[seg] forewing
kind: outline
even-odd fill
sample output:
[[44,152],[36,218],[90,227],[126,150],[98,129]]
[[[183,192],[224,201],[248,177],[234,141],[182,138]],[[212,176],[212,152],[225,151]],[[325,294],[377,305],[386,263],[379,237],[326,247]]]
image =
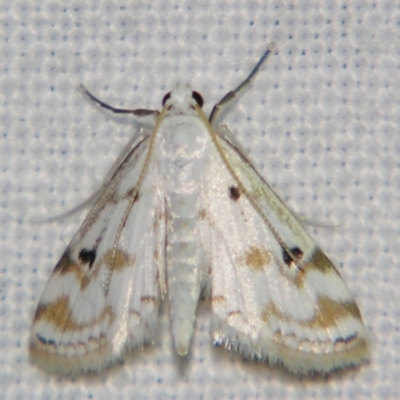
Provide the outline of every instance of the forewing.
[[212,332],[215,344],[239,351],[249,358],[267,359],[272,363],[282,363],[291,371],[299,374],[328,371],[349,365],[356,365],[369,358],[365,329],[357,306],[337,270],[313,241],[301,225],[243,156],[225,138],[216,138],[226,161],[217,155],[210,164],[206,197],[210,232],[212,275]]
[[160,290],[164,283],[158,280],[163,278],[165,225],[162,192],[156,182],[157,172],[152,161],[148,165],[145,176],[137,191],[137,182],[144,167],[150,139],[146,137],[132,150],[110,181],[61,258],[48,282],[38,306],[33,322],[30,346],[31,357],[45,368],[65,373],[75,373],[100,370],[120,357],[127,348],[139,346],[153,339],[156,330]]

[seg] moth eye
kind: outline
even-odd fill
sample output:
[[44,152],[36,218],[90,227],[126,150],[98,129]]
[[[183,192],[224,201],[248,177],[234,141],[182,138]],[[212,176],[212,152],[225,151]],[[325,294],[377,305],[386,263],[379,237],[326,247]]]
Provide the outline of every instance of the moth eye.
[[171,92],[168,92],[164,97],[162,101],[162,106],[164,106],[166,102],[171,96]]
[[201,94],[195,91],[192,91],[192,96],[200,107],[201,109],[202,105],[203,107],[204,101],[201,95],[199,95]]

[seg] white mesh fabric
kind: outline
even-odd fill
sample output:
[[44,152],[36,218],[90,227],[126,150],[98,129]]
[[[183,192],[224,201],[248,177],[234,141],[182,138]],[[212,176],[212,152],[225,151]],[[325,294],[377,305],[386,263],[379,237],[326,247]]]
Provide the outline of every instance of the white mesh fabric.
[[[0,256],[0,398],[15,399],[124,399],[334,399],[393,399],[399,397],[399,291],[400,273],[398,252],[400,204],[399,73],[400,58],[399,39],[400,7],[396,2],[304,1],[300,2],[219,0],[193,2],[137,1],[54,1],[2,0],[0,18]],[[47,375],[28,363],[27,346],[32,315],[48,277],[86,212],[52,223],[32,224],[33,217],[50,217],[72,208],[94,191],[135,129],[134,118],[111,115],[90,103],[76,88],[81,82],[106,103],[125,108],[159,108],[162,97],[178,81],[187,81],[204,96],[207,112],[228,91],[237,86],[250,71],[270,42],[275,42],[275,50],[255,82],[223,118],[271,184],[294,211],[314,220],[338,223],[336,229],[308,226],[309,231],[338,267],[360,307],[370,334],[373,361],[363,368],[324,377],[300,379],[264,364],[252,363],[212,347],[208,332],[208,306],[201,307],[190,359],[185,363],[172,352],[168,321],[165,317],[159,343],[147,350],[134,352],[124,364],[97,376],[70,379]]]

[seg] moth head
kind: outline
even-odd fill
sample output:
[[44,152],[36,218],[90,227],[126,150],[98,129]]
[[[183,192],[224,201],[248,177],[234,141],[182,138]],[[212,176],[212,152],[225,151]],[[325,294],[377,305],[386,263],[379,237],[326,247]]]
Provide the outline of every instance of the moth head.
[[202,96],[198,92],[194,91],[186,84],[180,84],[172,91],[167,93],[164,97],[162,103],[163,106],[167,106],[171,109],[174,109],[179,112],[184,113],[188,111],[189,109],[193,109],[194,105],[199,105],[197,106],[202,107],[204,102]]

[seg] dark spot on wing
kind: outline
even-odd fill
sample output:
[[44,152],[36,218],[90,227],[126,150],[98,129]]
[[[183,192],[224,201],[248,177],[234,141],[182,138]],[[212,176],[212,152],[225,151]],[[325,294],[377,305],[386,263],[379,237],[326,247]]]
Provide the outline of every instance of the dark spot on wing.
[[96,250],[94,250],[82,249],[79,254],[79,258],[82,263],[85,264],[89,264],[89,269],[91,269],[96,258]]
[[241,194],[239,188],[235,186],[231,186],[230,188],[229,186],[229,195],[232,200],[236,201],[240,198]]
[[[290,249],[291,252],[296,259],[296,260],[300,260],[301,259],[303,255],[303,251],[299,248],[298,247],[294,247]],[[282,249],[283,253],[283,259],[286,265],[291,266],[291,265],[294,260],[293,259],[285,249]]]
[[291,249],[292,254],[298,259],[301,259],[303,256],[303,252],[300,248],[296,247],[295,247]]

